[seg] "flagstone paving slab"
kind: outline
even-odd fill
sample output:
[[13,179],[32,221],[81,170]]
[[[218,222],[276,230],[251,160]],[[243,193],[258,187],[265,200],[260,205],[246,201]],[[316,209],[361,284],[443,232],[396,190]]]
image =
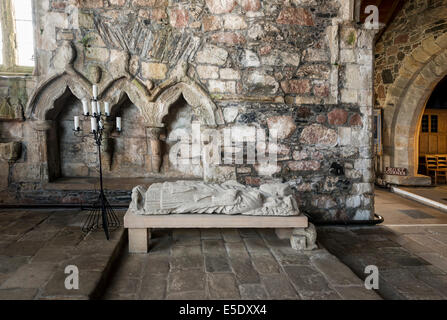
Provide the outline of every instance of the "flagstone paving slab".
[[[111,284],[105,291],[104,299],[139,299],[160,300],[167,299],[196,300],[210,299],[215,300],[225,299],[244,300],[282,299],[287,300],[316,299],[353,299],[356,295],[362,299],[382,299],[374,292],[365,288],[362,281],[348,268],[323,248],[308,252],[299,252],[291,249],[289,241],[278,239],[273,229],[211,229],[207,231],[190,229],[183,230],[152,230],[152,246],[147,254],[128,253],[127,247],[123,250],[121,259],[117,261],[116,269],[109,282],[114,283],[114,278],[139,279],[139,284],[134,295],[115,289]],[[146,263],[142,269],[137,257],[145,258]],[[121,270],[133,270],[129,265],[135,264],[137,272],[124,272]]]
[[[1,211],[0,216],[1,225],[0,230],[0,293],[0,299],[88,299],[101,296],[106,278],[111,269],[112,262],[116,258],[124,242],[125,230],[121,228],[111,233],[111,240],[107,241],[103,232],[82,233],[81,226],[87,212],[76,210],[28,210],[13,209]],[[78,267],[79,289],[67,289],[65,284],[68,274],[64,270],[69,264]],[[125,213],[121,212],[120,217]]]

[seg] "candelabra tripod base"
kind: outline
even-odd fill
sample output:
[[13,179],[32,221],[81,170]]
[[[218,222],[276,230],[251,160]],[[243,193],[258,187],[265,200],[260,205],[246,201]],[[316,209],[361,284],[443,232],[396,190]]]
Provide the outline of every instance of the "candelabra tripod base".
[[82,231],[86,233],[93,231],[98,231],[103,230],[108,241],[110,237],[110,232],[120,227],[120,222],[112,207],[110,205],[104,193],[100,192],[98,199],[94,204],[92,209],[87,216],[82,227]]

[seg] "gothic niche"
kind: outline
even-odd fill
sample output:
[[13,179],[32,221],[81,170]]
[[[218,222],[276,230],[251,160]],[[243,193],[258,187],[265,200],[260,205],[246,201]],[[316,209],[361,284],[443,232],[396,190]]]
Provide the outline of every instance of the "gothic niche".
[[[180,138],[191,136],[192,122],[197,120],[192,108],[185,100],[182,95],[170,106],[168,114],[163,118],[164,128],[149,128],[145,122],[138,107],[131,102],[126,93],[112,109],[111,119],[121,116],[123,130],[119,133],[115,130],[114,123],[106,123],[102,150],[103,173],[106,178],[200,178],[203,174],[201,166],[172,162],[172,155],[180,155],[181,145]],[[48,157],[50,182],[60,178],[79,178],[96,176],[98,172],[97,155],[97,148],[90,136],[90,121],[80,117],[81,132],[74,134],[73,129],[73,117],[82,113],[82,102],[74,96],[68,87],[63,95],[55,101],[54,108],[48,111],[46,115],[46,120],[52,120],[53,125],[48,131]],[[152,141],[157,141],[157,148],[151,146]],[[187,159],[190,155],[184,155]],[[158,152],[154,153],[158,148]]]
[[[47,132],[48,173],[50,182],[62,177],[70,177],[89,176],[89,168],[85,166],[84,154],[79,151],[85,148],[82,137],[75,137],[73,133],[73,116],[79,114],[79,110],[82,110],[82,104],[73,94],[68,87],[59,98],[54,101],[54,107],[47,112],[45,116],[45,120],[51,120],[52,124]],[[85,124],[81,122],[81,129],[85,131]],[[82,131],[83,135],[86,132]]]
[[[191,152],[192,123],[199,121],[193,111],[192,108],[186,101],[182,94],[169,108],[169,113],[163,119],[165,133],[161,135],[162,145],[162,151],[163,159],[161,171],[170,176],[181,177],[203,177],[203,171],[202,166],[193,164],[190,158]],[[189,150],[188,154],[182,153],[182,150]],[[184,144],[188,144],[187,148],[183,148]]]
[[[106,131],[111,131],[111,135],[107,139],[103,145],[105,165],[104,170],[105,177],[146,177],[151,174],[148,165],[148,158],[146,132],[145,127],[144,120],[137,106],[132,103],[125,93],[116,106],[112,107],[111,119],[115,119],[118,116],[122,118],[122,131],[119,133],[113,129],[106,126]],[[113,124],[108,125],[113,126]]]

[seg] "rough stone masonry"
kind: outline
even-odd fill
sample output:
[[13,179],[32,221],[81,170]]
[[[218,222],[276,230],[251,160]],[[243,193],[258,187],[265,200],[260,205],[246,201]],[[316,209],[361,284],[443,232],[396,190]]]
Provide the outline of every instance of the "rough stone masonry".
[[[94,147],[86,134],[78,138],[72,134],[72,116],[81,114],[81,99],[89,97],[91,84],[98,83],[101,98],[111,101],[113,115],[123,116],[123,134],[118,134],[111,128],[105,145],[106,177],[135,178],[185,177],[217,181],[234,179],[246,185],[256,186],[266,182],[286,182],[293,188],[300,210],[317,219],[369,219],[373,218],[372,114],[373,32],[354,22],[352,0],[196,0],[192,1],[168,0],[49,0],[36,2],[36,29],[37,63],[34,77],[0,80],[1,107],[0,134],[2,143],[19,142],[22,146],[19,158],[2,154],[1,195],[3,203],[32,202],[85,202],[92,194],[84,190],[54,191],[52,184],[62,177],[93,177],[97,176]],[[181,170],[171,163],[167,153],[176,143],[168,139],[174,130],[191,130],[191,120],[197,120],[213,130],[255,128],[278,131],[278,162],[271,164],[223,164],[210,170]],[[115,195],[130,195],[130,190],[115,190]],[[20,98],[14,97],[19,90]]]

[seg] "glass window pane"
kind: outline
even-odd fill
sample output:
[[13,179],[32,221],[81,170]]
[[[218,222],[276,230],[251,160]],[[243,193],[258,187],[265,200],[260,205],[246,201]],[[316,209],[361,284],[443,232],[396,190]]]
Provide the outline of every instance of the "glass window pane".
[[438,116],[436,115],[431,115],[431,132],[433,133],[437,133],[438,131]]
[[23,66],[34,66],[34,57],[33,31],[32,22],[30,21],[16,21],[16,32],[17,54],[17,61],[18,65]]
[[17,50],[17,64],[20,66],[34,66],[34,39],[33,34],[34,32],[32,22],[32,7],[31,0],[13,0],[15,25]]
[[428,132],[429,125],[428,120],[428,115],[423,115],[422,120],[422,132]]
[[16,20],[24,20],[31,21],[32,19],[32,7],[31,0],[14,0],[12,1],[14,9],[15,19]]
[[1,24],[0,27],[0,66],[3,62],[2,56],[3,54],[3,46],[2,37],[2,33]]

